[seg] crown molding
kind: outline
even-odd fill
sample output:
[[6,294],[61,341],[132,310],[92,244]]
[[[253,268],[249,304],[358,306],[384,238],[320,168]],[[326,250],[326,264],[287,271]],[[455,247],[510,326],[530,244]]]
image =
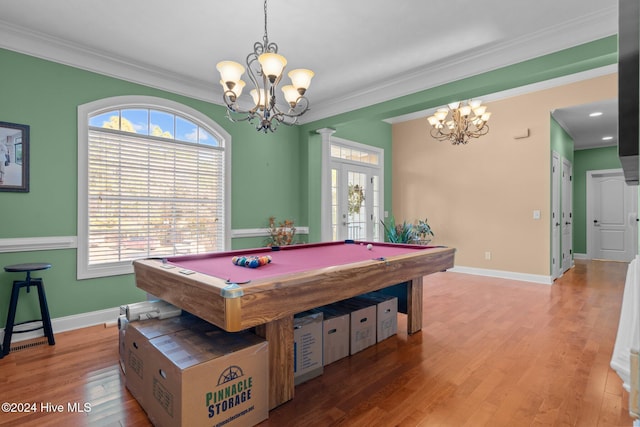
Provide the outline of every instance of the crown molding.
[[397,76],[383,84],[357,92],[353,92],[339,98],[334,98],[329,102],[315,103],[312,110],[305,114],[303,123],[306,123],[398,98],[445,84],[542,56],[617,34],[617,7],[610,7],[601,12],[584,16],[553,27],[542,28],[536,32],[482,49],[478,49],[472,54],[465,53],[435,63],[431,66]]
[[[613,64],[606,66],[593,69],[560,77],[526,85],[511,89],[490,94],[479,95],[483,102],[489,102],[507,99],[513,97],[566,85],[573,83],[616,73],[617,71],[617,64]],[[388,123],[393,124],[431,116],[440,106],[432,108],[418,111],[400,116],[393,117],[383,120]],[[556,119],[566,132],[567,126],[557,118]]]
[[[300,124],[307,123],[394,99],[468,77],[606,37],[617,33],[617,7],[610,7],[595,13],[580,17],[557,26],[542,28],[536,32],[482,49],[475,50],[473,54],[464,53],[435,63],[431,66],[404,73],[374,86],[327,100],[314,102],[313,109],[301,117]],[[35,31],[22,28],[0,19],[0,47],[10,50],[77,68],[151,87],[223,106],[220,90],[210,82],[192,79],[164,69],[133,61],[115,54],[89,49],[80,45]]]
[[179,74],[138,62],[132,61],[121,56],[89,49],[84,46],[54,37],[35,31],[22,28],[5,21],[0,20],[0,47],[20,53],[85,70],[107,76],[120,79],[208,102],[221,105],[221,97],[217,98],[212,90],[211,82],[197,81]]

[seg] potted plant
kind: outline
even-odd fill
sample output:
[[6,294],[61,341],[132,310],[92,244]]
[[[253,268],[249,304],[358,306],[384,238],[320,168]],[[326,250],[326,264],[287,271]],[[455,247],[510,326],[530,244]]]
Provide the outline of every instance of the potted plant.
[[431,240],[434,235],[433,231],[428,223],[428,219],[423,220],[419,220],[414,223],[409,223],[404,221],[400,224],[396,224],[395,218],[392,214],[386,223],[381,221],[385,231],[386,241],[393,243],[410,243],[414,244],[427,245]]
[[386,238],[387,241],[393,243],[410,243],[413,237],[412,224],[405,221],[401,224],[396,224],[395,219],[392,214],[389,218],[387,223],[381,220],[381,222],[385,230]]
[[429,224],[427,218],[424,220],[418,220],[413,226],[413,239],[416,244],[425,245],[429,244],[434,234]]
[[269,247],[278,246],[283,246],[295,244],[296,227],[294,225],[294,221],[286,219],[282,222],[276,224],[275,216],[270,216],[268,230],[269,235],[264,244]]

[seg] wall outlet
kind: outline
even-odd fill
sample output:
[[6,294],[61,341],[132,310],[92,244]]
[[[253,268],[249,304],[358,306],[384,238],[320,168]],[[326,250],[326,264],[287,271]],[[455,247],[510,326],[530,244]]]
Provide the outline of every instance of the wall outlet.
[[486,251],[485,254],[485,260],[491,260],[491,253],[490,251]]

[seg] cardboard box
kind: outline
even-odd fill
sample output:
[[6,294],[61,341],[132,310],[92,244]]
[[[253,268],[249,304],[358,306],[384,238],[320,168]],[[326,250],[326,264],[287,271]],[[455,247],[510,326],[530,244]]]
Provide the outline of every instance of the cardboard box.
[[149,368],[146,362],[149,351],[149,340],[168,334],[189,328],[198,327],[203,328],[212,327],[214,326],[192,315],[184,314],[181,316],[162,320],[156,319],[128,322],[124,336],[124,341],[125,383],[130,392],[143,407],[145,380],[149,375]]
[[129,322],[127,320],[125,314],[121,314],[117,320],[117,324],[119,332],[119,354],[120,366],[124,374],[126,375],[126,363],[125,361],[126,357],[126,342],[125,340],[126,330]]
[[263,339],[249,332],[229,333],[219,329],[206,331],[186,329],[169,335],[164,335],[150,340],[150,350],[148,360],[150,370],[149,381],[146,387],[143,407],[153,424],[160,427],[177,426],[193,427],[202,426],[254,426],[268,417],[268,343]]
[[349,355],[350,343],[350,312],[345,310],[340,310],[327,306],[316,309],[323,312],[323,365],[326,366]]
[[377,320],[376,317],[377,309],[375,304],[360,299],[352,298],[350,299],[341,301],[335,304],[337,307],[341,307],[350,311],[350,354],[352,355],[363,350],[376,343]]
[[294,316],[294,384],[297,385],[323,374],[323,313],[318,311],[306,311],[308,312],[299,313]]
[[376,304],[377,308],[377,342],[380,342],[392,336],[397,334],[398,298],[393,296],[375,292],[364,294],[356,298]]

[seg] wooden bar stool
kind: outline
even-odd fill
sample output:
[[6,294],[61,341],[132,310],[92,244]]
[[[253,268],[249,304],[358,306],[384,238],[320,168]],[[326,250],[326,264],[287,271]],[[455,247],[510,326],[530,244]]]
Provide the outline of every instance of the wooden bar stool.
[[[48,339],[48,345],[55,345],[55,342],[43,282],[42,278],[32,278],[30,274],[34,271],[45,270],[51,268],[51,264],[45,263],[27,263],[5,266],[4,268],[6,272],[19,272],[26,273],[26,280],[15,280],[13,284],[3,343],[0,355],[2,357],[10,352],[12,334],[30,332],[39,329],[43,329],[45,335]],[[29,293],[31,286],[35,286],[38,291],[41,319],[36,319],[15,324],[15,317],[19,294],[21,288],[26,287]],[[15,326],[41,321],[42,325],[28,329],[16,331],[13,330]]]

